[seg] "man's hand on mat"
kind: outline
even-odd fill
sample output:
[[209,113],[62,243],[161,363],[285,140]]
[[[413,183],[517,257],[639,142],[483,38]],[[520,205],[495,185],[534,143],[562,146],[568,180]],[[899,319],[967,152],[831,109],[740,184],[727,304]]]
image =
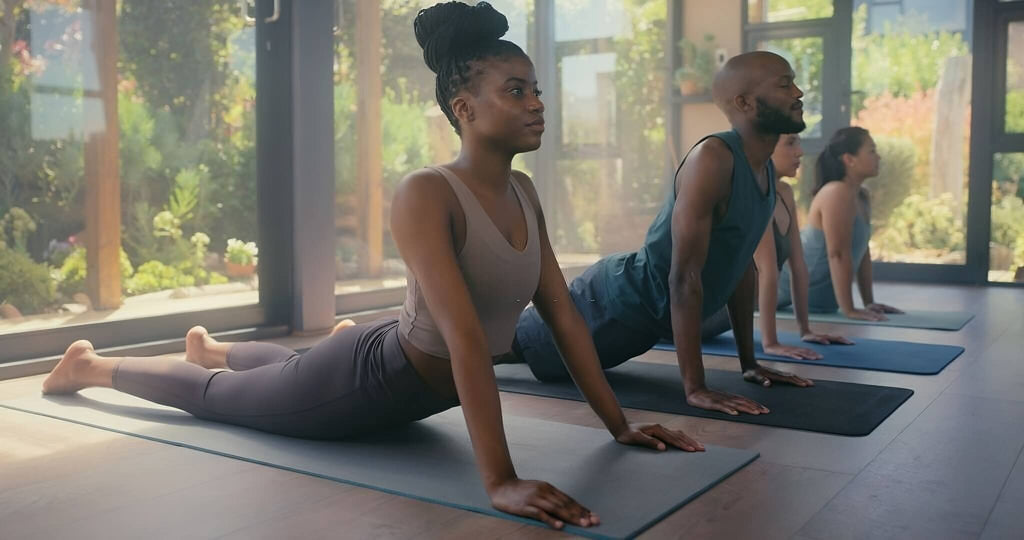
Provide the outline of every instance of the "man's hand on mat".
[[595,526],[600,523],[599,517],[547,482],[533,480],[511,479],[489,490],[492,506],[501,511],[542,521],[554,529],[560,529],[567,523],[584,527]]
[[853,341],[843,336],[827,334],[820,334],[808,331],[802,334],[801,339],[806,342],[818,343],[825,345],[833,344],[854,345]]
[[903,314],[904,312],[892,306],[886,304],[878,303],[872,303],[865,307],[868,310],[878,313],[884,313]]
[[630,425],[628,429],[616,436],[616,441],[622,444],[642,446],[662,451],[666,450],[666,443],[688,452],[705,451],[704,445],[687,436],[684,432],[667,428],[659,424],[646,424],[644,425]]
[[820,360],[823,356],[817,352],[807,348],[778,344],[766,344],[762,346],[764,353],[780,356],[783,356],[800,360]]
[[872,321],[884,321],[889,319],[884,314],[868,309],[854,309],[843,314],[850,319]]
[[768,408],[746,397],[705,388],[691,391],[686,396],[686,400],[689,405],[704,409],[723,412],[732,415],[737,415],[741,412],[756,415],[770,413]]
[[813,381],[798,376],[791,373],[776,370],[759,365],[755,368],[747,370],[743,372],[743,378],[749,382],[753,382],[766,387],[772,386],[772,382],[783,382],[802,387],[808,387],[814,385]]

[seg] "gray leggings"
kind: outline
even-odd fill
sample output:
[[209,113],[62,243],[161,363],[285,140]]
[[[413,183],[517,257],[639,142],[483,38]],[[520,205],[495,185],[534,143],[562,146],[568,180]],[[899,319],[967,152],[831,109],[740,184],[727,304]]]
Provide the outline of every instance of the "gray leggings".
[[193,364],[166,358],[126,358],[118,363],[113,376],[113,386],[118,390],[147,400],[181,409],[199,418],[290,436],[313,439],[339,439],[358,433],[419,420],[459,404],[443,398],[428,387],[406,358],[398,340],[397,321],[387,320],[353,326],[325,339],[303,354],[274,344],[252,342],[233,344],[228,355],[228,364],[232,371],[212,371]]

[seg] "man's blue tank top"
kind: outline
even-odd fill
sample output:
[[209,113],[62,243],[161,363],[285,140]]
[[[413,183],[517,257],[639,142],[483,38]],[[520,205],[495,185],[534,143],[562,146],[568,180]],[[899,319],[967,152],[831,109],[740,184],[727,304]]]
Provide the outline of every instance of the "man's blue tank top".
[[[741,136],[734,130],[712,134],[727,144],[734,156],[730,195],[724,217],[712,226],[706,261],[701,274],[703,290],[702,318],[706,319],[725,305],[751,261],[754,252],[773,214],[776,197],[774,165],[768,162],[768,193],[761,193],[756,177],[743,150]],[[672,240],[671,225],[673,209],[676,201],[675,178],[673,174],[668,195],[660,211],[649,228],[643,247],[637,251],[612,255],[597,262],[602,271],[596,275],[605,281],[611,313],[621,323],[638,328],[654,329],[664,338],[671,338],[671,308],[668,279],[672,258]]]

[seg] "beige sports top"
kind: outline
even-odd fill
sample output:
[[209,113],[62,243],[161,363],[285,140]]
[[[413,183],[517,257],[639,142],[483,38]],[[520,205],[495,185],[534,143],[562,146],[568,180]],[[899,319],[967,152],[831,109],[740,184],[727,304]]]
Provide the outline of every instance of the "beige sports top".
[[[514,177],[509,178],[526,220],[527,228],[527,245],[523,251],[516,250],[502,234],[467,186],[451,171],[443,167],[431,167],[445,177],[456,195],[465,215],[466,223],[465,244],[457,255],[457,260],[485,334],[491,357],[509,353],[514,338],[518,318],[533,297],[539,283],[541,264],[540,244],[536,212],[522,188]],[[410,270],[407,274],[407,289],[405,301],[399,317],[399,332],[414,346],[424,352],[437,357],[449,358],[450,354],[443,338],[428,308],[414,275]]]

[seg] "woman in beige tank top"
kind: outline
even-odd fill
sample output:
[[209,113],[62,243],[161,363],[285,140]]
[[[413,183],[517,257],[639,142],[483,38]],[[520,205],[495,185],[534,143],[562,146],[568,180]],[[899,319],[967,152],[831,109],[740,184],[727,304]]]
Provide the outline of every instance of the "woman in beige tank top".
[[[427,168],[408,175],[396,190],[391,209],[391,232],[416,284],[408,293],[421,295],[450,358],[425,353],[409,341],[407,330],[400,330],[405,354],[431,387],[444,395],[459,396],[484,484],[496,509],[541,520],[558,529],[565,522],[585,526],[596,524],[599,518],[546,482],[519,479],[514,471],[503,430],[500,404],[491,357],[509,350],[518,314],[531,299],[552,328],[573,378],[617,442],[663,449],[666,443],[691,452],[703,447],[682,433],[657,425],[629,426],[602,372],[589,331],[569,297],[567,287],[548,240],[537,193],[529,177],[510,168],[513,156],[539,148],[544,127],[543,108],[532,62],[518,46],[500,39],[507,29],[507,19],[484,2],[472,7],[453,2],[423,10],[413,24],[427,64],[437,75],[437,101],[463,141],[459,157],[440,171]],[[489,228],[488,219],[499,232],[492,247],[499,253],[509,247],[524,254],[539,240],[537,279],[530,299],[506,291],[522,287],[522,275],[502,275],[503,263],[476,265],[471,271],[461,258],[477,231],[466,230],[478,208],[459,192],[464,185],[485,213],[475,224]],[[495,290],[473,289],[468,271],[494,273],[510,283]],[[533,218],[537,224],[537,239],[529,235]],[[490,313],[493,320],[482,320],[482,312]],[[495,328],[494,320],[501,320],[503,328]],[[504,301],[505,309],[493,305]]]
[[499,39],[508,29],[505,17],[483,2],[474,7],[454,2],[423,10],[413,24],[428,66],[438,74],[437,100],[463,141],[459,158],[445,166],[412,172],[397,189],[391,209],[393,237],[409,270],[408,301],[400,319],[360,324],[342,323],[331,336],[302,354],[271,343],[221,343],[198,326],[186,335],[186,362],[168,358],[115,358],[98,355],[87,340],[73,343],[43,385],[44,393],[63,394],[94,386],[107,387],[186,411],[202,419],[310,439],[339,439],[421,419],[461,403],[484,486],[496,509],[540,520],[558,529],[566,522],[587,527],[598,523],[598,517],[550,484],[516,477],[503,430],[499,397],[492,366],[493,357],[509,352],[520,312],[531,299],[552,329],[572,375],[617,442],[663,450],[669,445],[693,452],[704,448],[681,432],[655,425],[635,426],[628,424],[600,368],[589,331],[572,302],[547,238],[535,188],[527,176],[510,168],[514,154],[538,149],[543,131],[543,110],[532,63],[518,46]]

